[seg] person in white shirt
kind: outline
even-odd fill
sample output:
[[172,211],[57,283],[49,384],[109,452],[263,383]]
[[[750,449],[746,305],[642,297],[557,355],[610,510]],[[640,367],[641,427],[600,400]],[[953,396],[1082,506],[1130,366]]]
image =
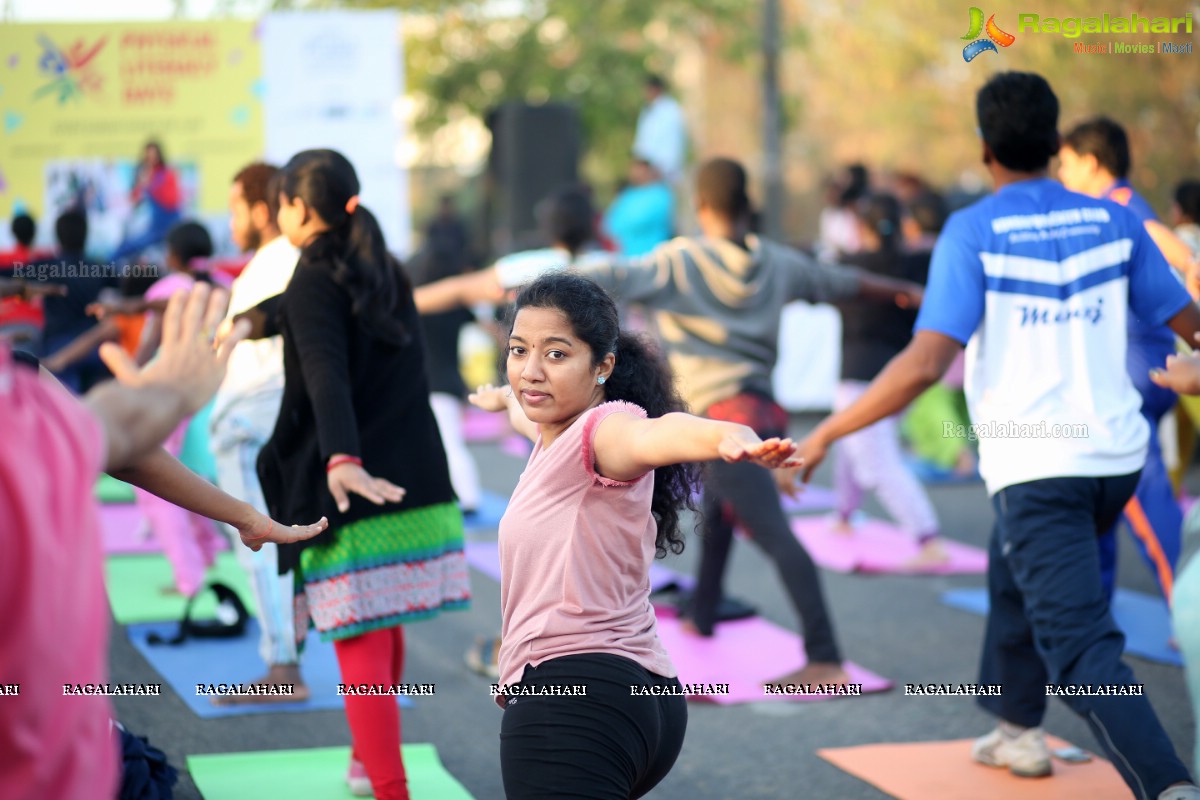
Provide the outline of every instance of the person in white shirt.
[[[211,445],[217,467],[217,482],[221,489],[265,513],[266,507],[256,470],[257,455],[275,427],[284,385],[281,337],[241,341],[230,357],[227,373],[214,402],[210,426]],[[299,252],[281,234],[275,222],[279,194],[274,188],[278,167],[254,162],[237,173],[230,190],[231,238],[242,251],[255,254],[233,284],[228,313],[231,318],[284,291],[295,268]],[[309,692],[301,680],[293,614],[293,576],[278,574],[277,546],[267,543],[257,553],[245,548],[235,548],[252,587],[261,629],[260,653],[269,671],[258,683],[294,685],[294,694],[254,696],[253,702],[269,702],[272,697],[291,702],[307,699]]]
[[659,76],[649,75],[645,81],[646,103],[639,115],[632,149],[635,157],[646,161],[655,167],[668,184],[675,185],[682,179],[687,146],[687,130],[683,110],[679,103],[666,93],[665,83]]

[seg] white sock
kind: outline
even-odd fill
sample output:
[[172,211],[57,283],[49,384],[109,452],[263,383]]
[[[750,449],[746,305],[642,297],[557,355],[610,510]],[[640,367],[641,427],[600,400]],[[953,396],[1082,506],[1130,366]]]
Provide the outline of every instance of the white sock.
[[1010,740],[1018,738],[1021,734],[1030,729],[1002,720],[999,724],[999,728],[1003,735]]

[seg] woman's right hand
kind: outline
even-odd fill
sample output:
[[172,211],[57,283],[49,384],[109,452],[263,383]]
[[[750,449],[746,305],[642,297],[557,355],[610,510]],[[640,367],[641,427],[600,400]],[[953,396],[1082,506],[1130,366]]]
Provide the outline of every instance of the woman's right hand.
[[339,512],[344,513],[349,510],[350,504],[349,493],[357,494],[377,505],[383,505],[387,502],[399,503],[406,494],[406,490],[382,478],[374,478],[361,466],[352,462],[345,462],[333,467],[327,474],[327,485],[335,501]]
[[328,521],[324,516],[316,524],[286,526],[259,512],[254,512],[249,518],[235,525],[239,533],[243,545],[257,553],[265,543],[288,544],[312,538],[328,528]]
[[775,437],[763,441],[748,427],[739,425],[737,429],[725,435],[717,447],[722,460],[732,463],[747,461],[758,464],[769,469],[794,468],[801,466],[803,461],[794,457],[798,447],[791,438],[782,439]]
[[498,387],[488,384],[479,387],[473,392],[468,395],[468,401],[473,405],[485,411],[494,412],[504,411],[508,409],[508,399],[512,393],[509,386]]

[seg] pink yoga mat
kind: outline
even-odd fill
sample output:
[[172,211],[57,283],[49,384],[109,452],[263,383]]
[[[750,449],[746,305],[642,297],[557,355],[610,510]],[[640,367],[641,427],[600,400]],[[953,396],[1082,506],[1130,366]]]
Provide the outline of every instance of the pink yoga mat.
[[1184,494],[1179,497],[1178,503],[1182,513],[1186,516],[1197,502],[1198,498]]
[[[479,571],[499,582],[500,579],[500,564],[498,552],[498,543],[494,541],[474,541],[468,540],[465,545],[465,552],[468,563]],[[651,565],[650,574],[651,592],[657,592],[673,584],[688,590],[695,583],[691,577],[677,573],[656,563]]]
[[502,413],[487,412],[472,406],[468,406],[464,412],[463,425],[464,438],[469,442],[495,441],[501,438],[510,431],[506,415]]
[[522,460],[527,460],[532,452],[533,447],[533,443],[527,438],[518,434],[514,434],[505,437],[500,441],[499,446],[502,452],[506,454]]
[[100,505],[100,512],[104,549],[106,554],[132,554],[161,552],[161,546],[143,525],[143,519],[135,504]]
[[[658,634],[669,654],[683,684],[728,684],[729,693],[705,695],[696,697],[722,705],[770,701],[811,701],[837,699],[837,695],[799,695],[765,694],[762,683],[801,668],[806,663],[802,638],[760,617],[720,623],[716,627],[715,637],[705,638],[685,633],[670,607],[656,606]],[[862,684],[862,693],[879,692],[892,688],[893,682],[848,661],[846,666],[853,683]]]
[[[143,519],[135,504],[111,504],[100,506],[100,515],[104,548],[105,554],[145,554],[162,552],[162,546],[143,524]],[[229,549],[227,541],[222,536],[218,549],[223,551]]]
[[987,556],[984,550],[947,539],[943,540],[949,560],[942,564],[913,568],[904,563],[916,556],[919,548],[915,540],[889,523],[869,518],[855,524],[854,530],[849,535],[832,531],[830,519],[825,516],[807,516],[792,519],[792,529],[819,566],[838,572],[947,575],[952,574],[980,574],[986,572]]

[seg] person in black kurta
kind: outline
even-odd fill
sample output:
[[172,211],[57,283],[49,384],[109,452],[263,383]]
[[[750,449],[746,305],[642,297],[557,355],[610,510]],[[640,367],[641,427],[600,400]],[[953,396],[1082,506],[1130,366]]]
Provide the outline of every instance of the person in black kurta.
[[[466,607],[470,599],[461,517],[450,482],[445,455],[431,409],[422,336],[410,286],[399,263],[386,252],[378,223],[358,202],[359,183],[350,162],[332,150],[312,150],[297,154],[282,171],[279,228],[302,252],[287,292],[264,302],[250,313],[258,335],[283,334],[285,386],[275,431],[259,456],[259,474],[268,508],[284,514],[321,513],[330,519],[330,530],[302,546],[280,547],[280,571],[296,569],[304,605],[323,638],[334,640],[344,684],[394,685],[400,682],[403,660],[402,623],[434,616],[441,610]],[[355,793],[373,791],[378,800],[408,799],[400,753],[399,716],[394,696],[346,696],[346,713],[355,745],[348,780]]]

